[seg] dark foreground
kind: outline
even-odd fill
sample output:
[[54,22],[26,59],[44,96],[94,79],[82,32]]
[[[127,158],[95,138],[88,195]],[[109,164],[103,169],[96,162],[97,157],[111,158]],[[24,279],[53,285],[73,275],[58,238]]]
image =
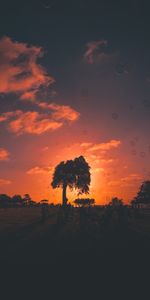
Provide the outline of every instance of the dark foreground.
[[125,207],[118,207],[114,208],[110,207],[104,208],[97,207],[82,209],[84,208],[74,208],[70,207],[66,209],[57,207],[49,208],[48,214],[45,220],[42,219],[40,208],[15,208],[1,209],[0,214],[1,219],[0,224],[0,255],[1,263],[5,264],[36,264],[67,265],[79,263],[88,265],[92,265],[120,259],[122,264],[125,259],[132,259],[132,261],[138,261],[142,256],[146,257],[150,250],[150,211],[146,209],[141,210],[137,210]]
[[[22,299],[22,294],[26,296],[26,299],[36,299],[35,295],[40,293],[40,299],[65,299],[68,292],[70,299],[86,299],[90,294],[90,299],[105,299],[108,293],[110,299],[115,299],[116,295],[121,289],[120,299],[135,299],[135,293],[141,289],[140,299],[144,299],[144,293],[149,286],[150,255],[150,210],[140,210],[130,209],[126,207],[118,208],[103,208],[95,207],[88,209],[71,208],[65,209],[54,207],[49,209],[47,219],[42,221],[40,208],[11,208],[0,210],[0,263],[2,279],[6,285],[4,291],[5,295],[13,290],[7,287],[11,286],[14,291],[19,293],[19,299]],[[64,295],[50,298],[53,289],[55,295]],[[133,294],[129,293],[129,288],[132,288]],[[32,289],[33,296],[29,293],[29,289]],[[83,295],[79,294],[82,288]],[[142,281],[145,285],[143,291]],[[15,299],[9,296],[8,299]]]

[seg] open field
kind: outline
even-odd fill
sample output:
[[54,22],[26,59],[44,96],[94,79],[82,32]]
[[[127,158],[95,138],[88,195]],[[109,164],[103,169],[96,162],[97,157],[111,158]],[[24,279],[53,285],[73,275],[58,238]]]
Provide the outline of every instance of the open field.
[[41,208],[37,207],[31,208],[25,208],[9,208],[0,210],[0,242],[1,246],[0,253],[1,261],[9,263],[29,263],[40,264],[45,263],[53,264],[71,258],[86,260],[87,258],[107,256],[112,252],[115,256],[118,252],[122,255],[129,252],[131,256],[136,252],[138,254],[150,250],[150,210],[135,210],[124,207],[121,210],[117,208],[104,208],[94,207],[89,209],[73,208],[65,209],[57,207],[49,208],[48,215],[44,222],[41,217]]

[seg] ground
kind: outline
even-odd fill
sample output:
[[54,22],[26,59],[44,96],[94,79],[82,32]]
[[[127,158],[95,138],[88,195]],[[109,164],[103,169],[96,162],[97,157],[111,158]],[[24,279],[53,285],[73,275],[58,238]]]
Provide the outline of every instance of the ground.
[[[17,291],[19,299],[35,299],[40,297],[40,299],[66,299],[67,295],[71,299],[116,299],[117,293],[120,299],[136,299],[135,294],[140,295],[140,299],[146,299],[142,291],[149,292],[146,288],[149,288],[149,277],[150,261],[149,257],[150,249],[150,210],[134,210],[126,207],[118,208],[107,207],[107,208],[94,207],[89,209],[70,208],[64,209],[60,207],[50,207],[48,213],[46,220],[43,220],[40,207],[26,207],[22,208],[14,208],[0,209],[0,249],[1,291],[4,286],[4,295],[3,299],[17,299],[14,296]],[[143,282],[145,286],[143,290]]]
[[57,207],[49,207],[48,214],[45,220],[42,219],[40,207],[25,207],[23,208],[14,208],[0,209],[0,257],[3,262],[11,263],[48,264],[56,264],[64,262],[75,261],[90,262],[96,261],[101,257],[108,260],[110,259],[110,253],[115,257],[121,257],[127,253],[134,258],[139,255],[146,255],[150,248],[150,210],[137,210],[125,207],[119,208],[114,208],[110,207],[104,208],[96,207],[83,209],[81,208],[71,208],[65,209]]

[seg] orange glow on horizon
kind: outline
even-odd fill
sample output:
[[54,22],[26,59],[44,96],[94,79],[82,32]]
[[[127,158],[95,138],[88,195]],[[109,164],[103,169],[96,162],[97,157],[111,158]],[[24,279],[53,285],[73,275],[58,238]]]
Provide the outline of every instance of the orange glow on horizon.
[[[38,164],[33,165],[33,162],[31,168],[26,169],[23,175],[16,171],[16,178],[18,178],[17,184],[14,183],[5,185],[5,192],[12,195],[18,193],[22,194],[29,193],[34,201],[39,201],[42,199],[48,199],[50,203],[61,203],[62,192],[61,188],[53,190],[50,184],[52,179],[52,175],[55,167],[60,161],[65,160],[72,159],[81,155],[85,157],[91,168],[91,182],[89,195],[83,195],[80,197],[90,197],[95,199],[97,204],[105,204],[109,202],[113,196],[117,196],[123,199],[127,204],[136,194],[139,186],[143,178],[143,177],[129,170],[129,166],[123,164],[121,168],[120,162],[122,159],[118,155],[119,148],[121,143],[118,143],[118,147],[114,149],[114,147],[104,150],[104,142],[103,145],[103,149],[99,150],[89,151],[89,147],[92,147],[91,143],[83,144],[76,143],[66,147],[61,147],[61,153],[59,150],[59,146],[54,147],[54,152],[47,146],[41,148],[38,154],[41,158],[37,157]],[[70,191],[68,187],[67,192],[67,197],[70,204],[77,196],[77,190]],[[107,144],[107,148],[108,148],[108,141]]]

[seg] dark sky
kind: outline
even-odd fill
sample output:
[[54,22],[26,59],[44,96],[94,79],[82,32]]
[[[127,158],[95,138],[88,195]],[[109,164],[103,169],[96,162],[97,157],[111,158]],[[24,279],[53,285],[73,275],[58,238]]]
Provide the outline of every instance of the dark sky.
[[[150,141],[149,137],[150,125],[150,22],[149,14],[150,4],[146,1],[44,1],[40,1],[11,1],[1,1],[0,12],[0,117],[1,140],[0,145],[0,191],[11,194],[28,192],[37,199],[45,197],[59,201],[59,194],[55,193],[49,189],[51,174],[54,166],[61,160],[69,159],[76,155],[84,154],[91,165],[93,172],[93,180],[91,192],[98,202],[103,202],[113,195],[117,195],[128,200],[135,194],[141,181],[150,177]],[[18,186],[18,176],[24,180]]]

